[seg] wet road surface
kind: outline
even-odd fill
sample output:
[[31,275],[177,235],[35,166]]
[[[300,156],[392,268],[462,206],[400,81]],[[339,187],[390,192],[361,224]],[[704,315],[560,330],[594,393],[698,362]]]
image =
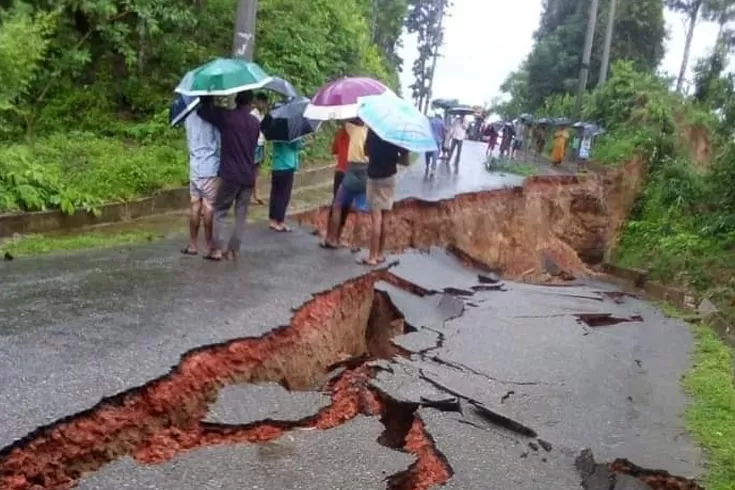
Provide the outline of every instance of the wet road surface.
[[[687,327],[638,299],[608,294],[608,286],[581,282],[571,287],[532,286],[483,278],[440,250],[400,255],[388,273],[424,292],[424,297],[379,280],[374,288],[387,296],[411,328],[391,341],[407,354],[381,362],[372,385],[393,399],[421,407],[417,412],[454,473],[446,488],[469,489],[506,488],[526,489],[579,488],[580,479],[573,462],[582,448],[590,447],[599,462],[625,457],[640,465],[691,477],[700,473],[700,454],[685,435],[681,420],[686,401],[679,388],[679,378],[688,368],[692,338]],[[185,352],[232,339],[258,336],[289,323],[294,310],[318,293],[367,273],[348,251],[327,251],[316,247],[316,238],[301,230],[281,236],[257,226],[249,228],[240,263],[213,263],[176,254],[181,243],[165,242],[140,247],[18,260],[0,265],[0,410],[0,447],[9,447],[34,430],[93,407],[100,399],[141,385],[166,374]],[[411,465],[414,456],[378,444],[383,428],[376,417],[360,416],[330,430],[290,431],[268,444],[235,444],[192,450],[159,465],[144,465],[127,457],[120,459],[81,479],[80,489],[169,489],[173,490],[262,488],[311,489],[386,488],[385,478]],[[290,393],[277,384],[225,387],[210,407],[205,422],[238,427],[264,419],[295,420],[323,408],[326,396],[315,393]],[[458,177],[437,175],[433,182],[425,182],[422,165],[414,165],[400,178],[400,195],[440,200],[451,195],[518,184],[519,178],[487,174],[478,158],[485,146],[468,144]],[[585,321],[607,315],[622,322],[607,326],[589,326]],[[463,411],[439,411],[428,400],[450,402]]]

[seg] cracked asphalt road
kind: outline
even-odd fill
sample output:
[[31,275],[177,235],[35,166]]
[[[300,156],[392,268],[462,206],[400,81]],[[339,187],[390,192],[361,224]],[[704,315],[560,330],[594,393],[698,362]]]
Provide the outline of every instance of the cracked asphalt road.
[[[422,297],[383,282],[376,285],[402,314],[411,331],[393,340],[407,355],[382,362],[372,384],[395,400],[420,406],[417,413],[454,474],[445,487],[461,489],[513,488],[520,489],[578,488],[581,481],[573,462],[582,448],[591,448],[599,462],[625,457],[640,465],[694,478],[701,470],[700,453],[687,438],[680,418],[687,403],[679,388],[679,377],[687,370],[692,339],[687,327],[640,300],[626,297],[620,305],[601,292],[610,286],[581,281],[567,287],[538,286],[506,282],[489,291],[472,291],[484,281],[440,249],[428,254],[406,253],[389,273],[429,293]],[[167,373],[186,351],[236,338],[260,335],[288,323],[293,311],[315,294],[366,272],[347,251],[329,252],[316,247],[315,238],[300,229],[286,237],[250,227],[239,264],[210,264],[176,254],[180,243],[165,242],[139,247],[18,260],[0,265],[0,411],[0,446],[7,450],[34,430],[89,409],[103,398],[141,385]],[[377,443],[383,428],[375,417],[360,416],[331,430],[291,431],[267,444],[241,444],[195,449],[160,465],[145,465],[125,457],[79,480],[84,489],[169,489],[173,490],[262,488],[315,489],[386,488],[386,477],[409,466],[416,458]],[[323,396],[312,393],[289,393],[278,385],[225,387],[206,421],[236,426],[267,418],[302,418],[323,405]],[[521,179],[488,174],[479,163],[482,146],[467,144],[460,176],[444,176],[425,183],[421,164],[413,167],[401,179],[400,196],[435,200],[459,193],[519,184]],[[617,318],[641,317],[639,321],[592,328],[579,321],[579,314],[608,314]],[[432,409],[448,402],[462,412]]]

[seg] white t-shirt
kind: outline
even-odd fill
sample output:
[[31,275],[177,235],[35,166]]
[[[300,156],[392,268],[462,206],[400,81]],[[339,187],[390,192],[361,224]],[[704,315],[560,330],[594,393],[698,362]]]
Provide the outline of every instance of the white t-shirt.
[[515,127],[515,137],[517,141],[521,141],[521,143],[524,139],[525,127],[525,125],[521,123],[517,123]]
[[450,132],[451,134],[451,138],[457,140],[462,140],[466,139],[467,125],[463,120],[458,118],[453,124]]
[[[251,112],[252,115],[256,117],[261,124],[265,116],[256,108],[253,108]],[[263,133],[261,131],[259,134],[258,143],[257,141],[258,146],[264,146],[266,141]]]

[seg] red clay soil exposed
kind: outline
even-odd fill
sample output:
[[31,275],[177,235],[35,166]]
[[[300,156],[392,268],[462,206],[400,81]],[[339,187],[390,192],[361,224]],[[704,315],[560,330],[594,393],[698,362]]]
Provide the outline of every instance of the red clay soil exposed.
[[[591,273],[585,263],[600,263],[606,250],[632,205],[640,182],[630,183],[630,176],[642,174],[640,162],[633,162],[614,173],[584,176],[543,176],[528,178],[522,187],[463,194],[447,200],[428,202],[412,199],[397,202],[386,223],[390,230],[386,245],[390,251],[399,252],[409,248],[425,249],[432,246],[450,247],[475,260],[499,271],[507,278],[538,281],[587,275]],[[298,214],[294,217],[300,224],[313,226],[323,231],[325,227],[327,208]],[[367,245],[368,216],[357,216],[360,227],[357,237],[360,246]],[[351,215],[343,236],[349,237],[356,218]]]
[[616,459],[610,466],[610,472],[626,474],[639,479],[646,484],[653,490],[705,490],[694,481],[681,477],[672,475],[666,471],[660,470],[650,470],[638,466],[625,459]]
[[[257,338],[246,338],[199,349],[183,355],[181,363],[167,375],[148,384],[103,401],[91,409],[38,430],[0,453],[0,488],[10,490],[69,489],[83,476],[99,469],[107,463],[127,455],[145,463],[161,463],[184,451],[209,445],[269,441],[279,437],[286,431],[301,428],[329,429],[345,423],[359,414],[375,416],[384,412],[385,403],[368,385],[372,372],[363,361],[330,381],[326,388],[331,394],[331,404],[313,416],[299,421],[264,421],[240,427],[223,427],[202,422],[219,389],[233,383],[279,382],[293,389],[313,388],[336,362],[368,355],[368,328],[374,297],[374,283],[390,274],[385,271],[375,271],[317,295],[294,314],[289,326],[279,328]],[[429,468],[431,474],[419,480],[441,484],[449,470],[440,471],[436,466],[441,459],[426,433],[413,431],[400,448],[417,455],[417,462],[405,472],[417,472],[416,468]],[[375,322],[397,326],[402,325],[394,315],[389,318],[373,318]],[[391,487],[397,490],[428,488],[420,485]],[[391,313],[385,304],[378,310]],[[374,330],[371,338],[382,338]]]

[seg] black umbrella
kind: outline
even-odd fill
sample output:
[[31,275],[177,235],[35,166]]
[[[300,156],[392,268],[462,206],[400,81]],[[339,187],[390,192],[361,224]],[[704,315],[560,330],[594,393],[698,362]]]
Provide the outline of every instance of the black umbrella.
[[304,111],[311,99],[305,97],[299,97],[273,109],[269,114],[265,116],[261,124],[261,129],[266,139],[272,141],[291,142],[316,131],[319,127],[320,121],[303,118]]
[[194,97],[177,94],[171,104],[169,110],[169,119],[171,126],[174,126],[185,120],[188,115],[196,108],[200,101],[199,97]]
[[283,95],[288,98],[294,98],[298,96],[298,92],[291,83],[284,79],[279,77],[272,77],[272,80],[266,84],[263,88],[268,89]]
[[463,115],[474,114],[475,110],[471,107],[467,106],[463,106],[459,105],[461,106],[456,106],[451,108],[446,111],[448,114],[457,115]]

